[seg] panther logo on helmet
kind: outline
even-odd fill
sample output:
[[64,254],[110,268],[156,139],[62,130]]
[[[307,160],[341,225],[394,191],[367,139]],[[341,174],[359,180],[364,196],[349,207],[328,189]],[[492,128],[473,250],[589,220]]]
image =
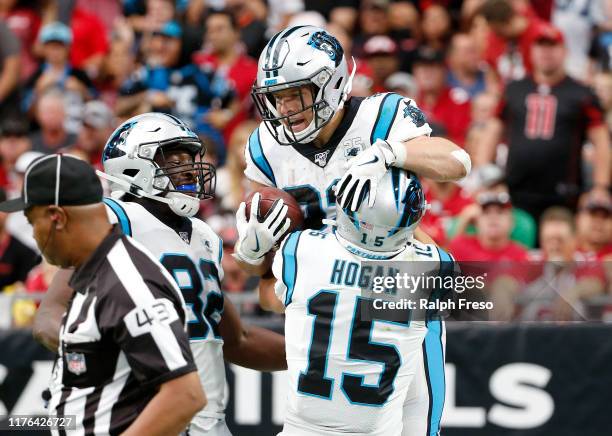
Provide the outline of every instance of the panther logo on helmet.
[[336,222],[338,235],[349,245],[359,252],[361,256],[372,258],[390,257],[403,250],[426,210],[426,202],[421,183],[415,175],[402,169],[391,167],[378,184],[375,203],[373,207],[369,207],[366,201],[362,201],[356,212],[352,212],[337,205],[337,213]]
[[[280,145],[292,145],[309,143],[315,139],[319,133],[343,107],[350,93],[352,79],[355,69],[349,74],[346,56],[338,40],[323,29],[313,26],[294,26],[278,33],[272,37],[259,58],[257,78],[252,90],[252,98],[266,128]],[[280,105],[288,93],[300,96],[296,106],[288,110],[288,104]]]
[[[215,189],[216,173],[214,166],[201,160],[206,150],[199,138],[187,125],[177,118],[170,115],[159,113],[146,113],[127,120],[112,133],[103,151],[104,172],[99,172],[100,176],[111,182],[110,188],[112,192],[121,195],[127,192],[138,197],[145,197],[168,204],[172,211],[181,216],[192,216],[199,210],[200,200],[212,197]],[[166,163],[165,150],[178,150],[187,152],[190,158],[188,163]]]
[[119,145],[124,143],[128,133],[136,123],[136,121],[133,122],[125,123],[118,129],[114,133],[108,141],[103,151],[102,162],[103,162],[109,159],[121,156],[124,152],[118,148]]
[[335,62],[335,66],[338,67],[343,56],[344,52],[342,48],[337,39],[328,33],[324,31],[319,31],[312,34],[307,44],[310,45],[317,49],[321,50],[327,53],[331,60]]

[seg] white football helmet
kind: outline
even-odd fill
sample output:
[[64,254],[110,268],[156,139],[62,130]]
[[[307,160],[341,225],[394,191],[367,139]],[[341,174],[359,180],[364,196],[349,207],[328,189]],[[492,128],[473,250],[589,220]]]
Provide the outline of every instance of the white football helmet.
[[[264,49],[259,59],[257,78],[252,90],[252,96],[265,125],[280,145],[290,145],[310,142],[315,139],[318,133],[343,106],[351,90],[351,83],[355,68],[350,76],[344,52],[338,40],[323,29],[313,26],[296,26],[285,29],[273,36]],[[293,88],[300,88],[307,85],[312,93],[312,105],[305,105],[301,94],[302,110],[283,117],[277,110],[275,93]],[[313,118],[310,125],[296,133],[289,122],[289,118],[305,111],[313,111]]]
[[[146,197],[168,204],[173,212],[181,216],[194,216],[199,209],[201,199],[211,198],[214,194],[216,178],[214,165],[201,161],[206,149],[197,136],[185,123],[171,115],[159,113],[146,113],[128,119],[111,134],[104,148],[102,159],[105,173],[99,172],[100,176],[110,181],[111,195],[116,196],[127,192],[138,197]],[[163,153],[176,148],[189,152],[193,158],[193,163],[179,165],[167,165]],[[181,184],[177,185],[175,181],[182,179]]]
[[341,208],[338,203],[335,225],[338,238],[346,249],[360,256],[373,259],[383,259],[391,257],[403,250],[425,212],[426,204],[422,187],[417,177],[413,174],[395,167],[391,167],[379,182],[373,207],[369,207],[365,199],[361,199],[358,209],[354,212]]

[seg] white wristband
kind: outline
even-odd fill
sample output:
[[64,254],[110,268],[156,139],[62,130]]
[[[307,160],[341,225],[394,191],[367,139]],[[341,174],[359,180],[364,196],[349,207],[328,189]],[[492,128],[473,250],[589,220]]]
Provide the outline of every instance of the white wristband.
[[456,150],[452,152],[451,153],[452,156],[462,164],[465,169],[466,173],[465,176],[469,176],[471,169],[471,159],[469,155],[465,150],[461,149],[460,150]]
[[395,156],[395,160],[393,165],[400,168],[405,168],[406,166],[408,156],[407,155],[406,146],[403,142],[397,141],[386,141],[390,146],[392,151]]

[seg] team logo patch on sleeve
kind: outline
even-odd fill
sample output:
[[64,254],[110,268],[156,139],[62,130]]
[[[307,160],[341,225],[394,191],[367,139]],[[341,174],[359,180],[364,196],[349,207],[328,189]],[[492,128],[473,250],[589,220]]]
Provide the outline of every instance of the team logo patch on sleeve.
[[206,239],[202,238],[201,240],[207,252],[212,254],[212,250],[210,241]]
[[421,110],[414,106],[410,105],[410,100],[406,99],[404,102],[406,106],[403,111],[404,118],[410,117],[415,125],[419,127],[423,126],[426,122],[425,116]]
[[79,375],[87,371],[85,357],[83,353],[71,352],[72,353],[66,353],[67,368],[72,374]]

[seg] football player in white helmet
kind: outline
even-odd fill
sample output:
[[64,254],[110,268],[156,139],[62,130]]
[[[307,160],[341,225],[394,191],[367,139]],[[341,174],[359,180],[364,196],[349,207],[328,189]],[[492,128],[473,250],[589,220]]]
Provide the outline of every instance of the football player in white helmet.
[[[157,113],[147,113],[130,118],[112,133],[103,151],[102,159],[105,171],[101,176],[111,182],[110,190],[121,196],[126,192],[136,196],[167,204],[172,212],[183,217],[192,217],[198,212],[201,199],[211,198],[214,192],[215,170],[214,166],[201,160],[206,150],[196,134],[184,123],[172,115]],[[169,153],[178,151],[185,153],[185,164],[173,159],[169,159]]]
[[[245,173],[254,191],[264,186],[273,186],[290,192],[303,207],[306,228],[319,229],[323,227],[323,219],[335,217],[337,198],[347,210],[355,211],[367,198],[367,206],[376,207],[377,186],[389,167],[399,167],[420,176],[442,181],[458,180],[469,173],[471,166],[470,156],[452,142],[440,137],[430,137],[431,130],[423,114],[412,99],[393,93],[383,93],[364,98],[349,97],[353,73],[349,74],[349,65],[341,46],[335,38],[323,29],[311,26],[295,26],[281,31],[270,40],[260,56],[257,77],[252,93],[263,122],[250,136],[245,152],[247,166]],[[241,207],[237,215],[239,241],[235,248],[235,255],[245,270],[265,276],[260,283],[260,302],[264,308],[281,311],[273,292],[274,279],[270,277],[270,256],[264,256],[276,246],[283,233],[246,218]],[[438,431],[441,412],[439,405],[444,397],[443,356],[430,355],[425,368],[443,381],[433,384],[432,395],[424,395],[421,402],[428,402],[432,419],[428,426],[433,434]],[[444,331],[428,330],[433,339],[424,342],[437,349],[444,340]],[[417,240],[431,240],[417,229]],[[256,206],[260,197],[255,196],[252,200]],[[276,221],[285,224],[281,217]]]
[[[336,198],[341,198],[342,206],[355,211],[362,199],[368,198],[368,206],[374,206],[376,185],[391,165],[437,180],[456,180],[466,176],[470,169],[470,157],[456,145],[444,138],[429,136],[431,130],[423,114],[411,99],[392,93],[377,94],[367,98],[349,98],[352,77],[342,48],[336,38],[324,30],[313,26],[295,26],[281,31],[270,40],[259,59],[257,80],[253,87],[252,95],[263,122],[250,136],[245,152],[247,166],[245,173],[255,191],[265,185],[280,188],[292,194],[305,209],[307,228],[322,228],[322,218],[334,218]],[[281,232],[272,235],[276,229],[260,229],[259,233],[254,230],[256,223],[247,223],[239,227],[240,236],[235,254],[247,270],[262,274],[270,269],[263,255],[278,242]],[[256,237],[267,241],[264,247],[254,251]]]
[[[265,329],[243,326],[235,308],[223,295],[220,284],[223,278],[222,259],[222,241],[203,221],[192,217],[199,210],[200,200],[213,196],[215,185],[215,168],[202,160],[205,150],[201,142],[185,123],[172,116],[159,113],[147,113],[132,118],[120,125],[110,137],[103,151],[104,173],[98,174],[110,181],[111,197],[104,199],[110,220],[147,248],[172,274],[183,294],[186,306],[190,344],[208,402],[207,406],[194,417],[188,430],[189,435],[226,436],[230,434],[225,422],[224,411],[228,397],[225,373],[224,358],[233,363],[262,371],[280,370],[286,367],[283,337]],[[59,322],[65,305],[73,292],[67,284],[72,271],[63,270],[56,275],[35,318],[34,333],[36,338],[52,349],[56,346]]]
[[[405,402],[411,403],[436,382],[430,378],[421,383],[421,351],[427,332],[440,322],[438,314],[406,309],[384,309],[375,301],[378,294],[367,295],[373,275],[380,279],[396,275],[401,262],[409,262],[413,274],[428,273],[443,277],[454,273],[454,262],[449,255],[432,244],[421,244],[413,238],[413,232],[425,211],[424,195],[418,178],[398,168],[391,168],[381,179],[377,187],[377,206],[372,208],[364,201],[354,213],[338,205],[334,233],[309,230],[295,232],[285,238],[274,258],[273,271],[276,278],[275,294],[285,311],[286,352],[288,363],[289,385],[284,427],[281,436],[317,435],[322,436],[344,435],[401,436],[405,426],[409,426],[409,434],[433,436],[438,431],[428,426],[427,403],[422,403],[423,420],[405,419],[403,407]],[[436,298],[420,289],[413,303],[422,298]],[[395,262],[387,266],[387,262],[365,263],[364,259]],[[402,301],[407,295],[396,294],[395,302]],[[437,354],[444,353],[438,342]],[[419,266],[413,262],[425,261]],[[444,289],[431,289],[440,293]]]

